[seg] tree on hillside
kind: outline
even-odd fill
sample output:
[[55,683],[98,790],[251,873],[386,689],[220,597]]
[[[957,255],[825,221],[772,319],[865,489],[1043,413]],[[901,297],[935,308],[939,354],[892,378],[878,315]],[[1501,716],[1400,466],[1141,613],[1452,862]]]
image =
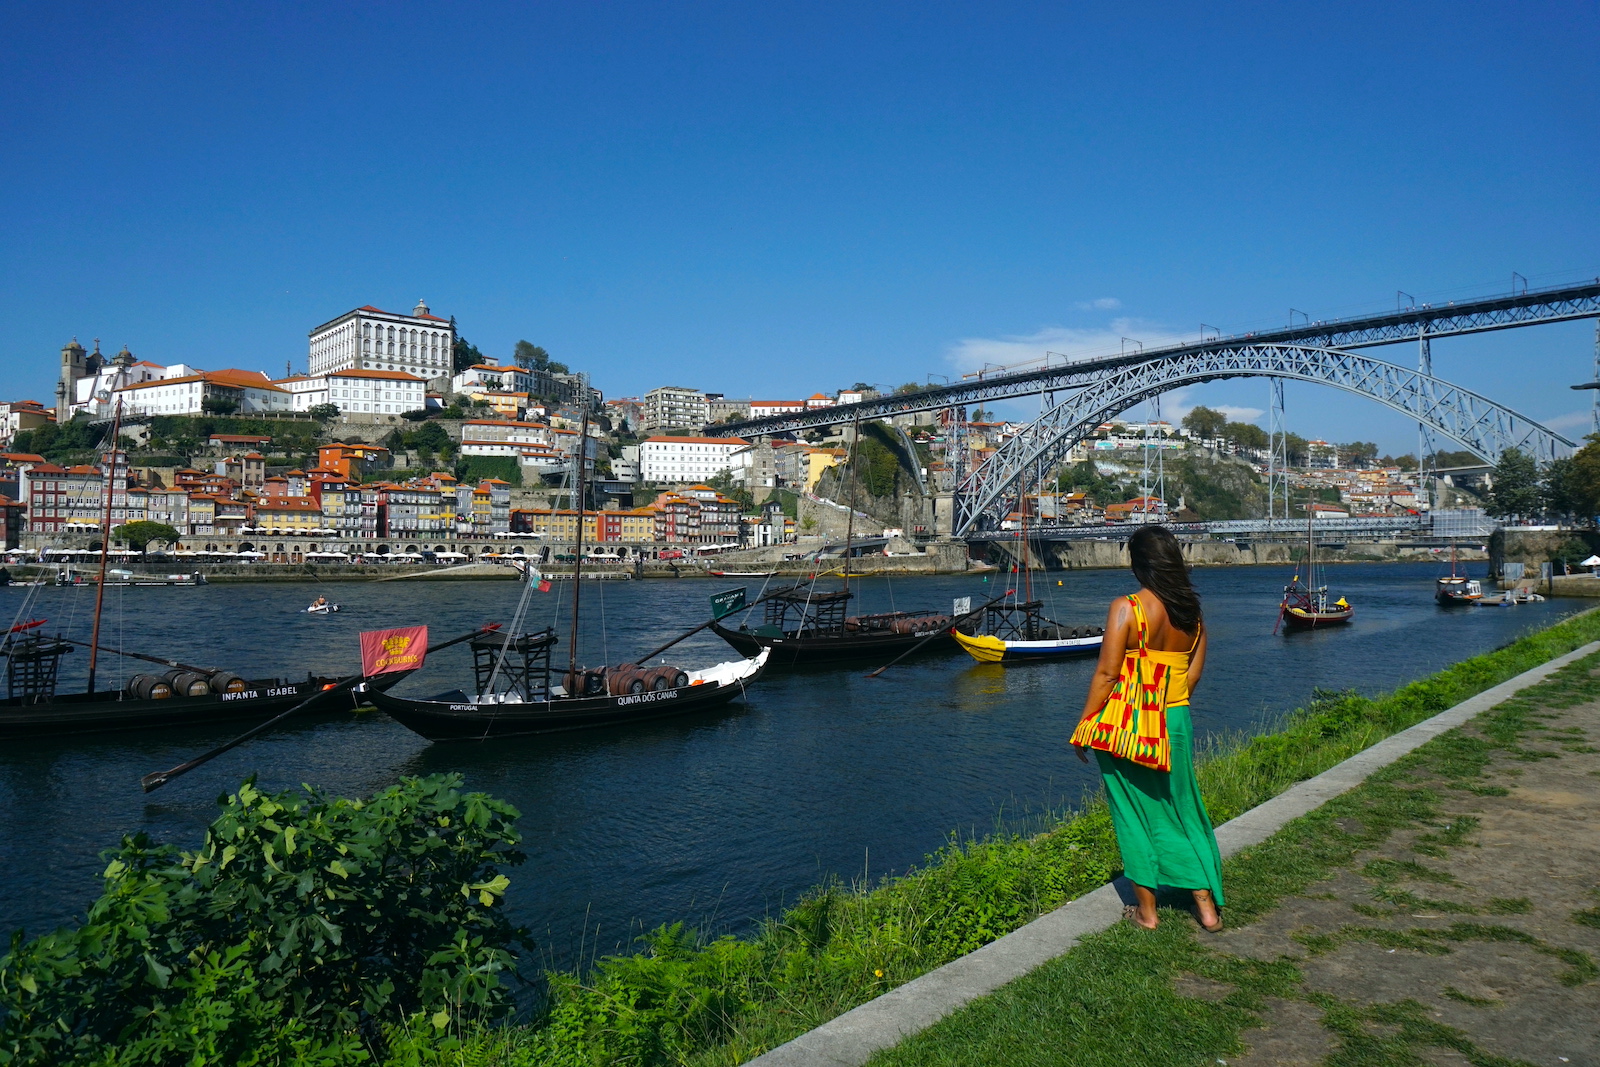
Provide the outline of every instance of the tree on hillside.
[[546,349],[525,340],[519,340],[514,347],[513,361],[517,366],[527,370],[541,370],[553,373],[568,373],[570,368],[565,364],[552,360]]
[[458,334],[454,343],[452,352],[453,358],[453,373],[459,374],[464,372],[474,365],[486,362],[485,358],[477,347]]
[[1221,435],[1228,421],[1222,412],[1203,406],[1195,406],[1182,420],[1181,425],[1198,439],[1205,441],[1213,440]]
[[1376,461],[1378,453],[1378,446],[1373,442],[1354,441],[1337,445],[1338,452],[1350,466],[1360,468],[1369,467]]
[[113,527],[112,537],[129,545],[132,549],[144,553],[151,542],[162,541],[170,545],[177,542],[181,536],[178,530],[168,524],[145,520],[140,520]]
[[1600,436],[1590,435],[1587,444],[1574,455],[1559,477],[1561,489],[1571,507],[1571,514],[1586,521],[1594,521],[1600,514]]
[[328,421],[339,417],[341,410],[337,404],[331,403],[325,403],[312,406],[306,412],[313,418],[321,422]]
[[207,397],[201,403],[202,411],[207,414],[224,416],[233,414],[238,411],[239,403],[237,399],[230,397]]
[[1585,513],[1584,502],[1577,482],[1575,458],[1556,458],[1544,470],[1540,485],[1541,505],[1545,514],[1562,519],[1570,519]]
[[1398,456],[1384,455],[1377,461],[1380,467],[1396,467],[1403,471],[1411,471],[1417,469],[1417,461],[1415,456],[1408,454],[1402,454]]
[[1493,473],[1493,487],[1489,494],[1488,514],[1504,518],[1527,518],[1539,515],[1542,510],[1543,496],[1539,469],[1532,456],[1518,449],[1511,449],[1504,452]]
[[1057,490],[1063,492],[1083,491],[1091,501],[1100,506],[1122,502],[1126,495],[1123,485],[1114,479],[1101,475],[1092,460],[1085,460],[1077,464],[1062,469],[1057,478]]
[[1261,451],[1268,447],[1268,434],[1260,427],[1252,423],[1240,422],[1226,422],[1219,434],[1234,448],[1241,451]]

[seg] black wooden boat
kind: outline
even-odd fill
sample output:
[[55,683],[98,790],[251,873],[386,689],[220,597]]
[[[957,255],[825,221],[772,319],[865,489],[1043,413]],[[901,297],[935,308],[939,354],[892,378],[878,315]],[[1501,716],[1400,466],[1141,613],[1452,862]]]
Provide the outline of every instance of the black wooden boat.
[[[10,635],[0,648],[7,661],[8,698],[0,702],[0,739],[86,734],[188,725],[206,725],[248,719],[262,719],[285,710],[315,694],[342,686],[348,691],[355,681],[308,674],[304,680],[246,679],[230,672],[179,668],[131,676],[124,688],[80,693],[57,693],[56,682],[60,657],[73,651],[73,644],[62,639],[32,635]],[[375,684],[388,689],[405,675],[398,673],[378,679]]]
[[652,667],[632,664],[564,672],[560,685],[553,681],[550,654],[558,639],[552,630],[515,636],[487,635],[471,640],[477,695],[455,690],[427,699],[412,699],[358,686],[357,694],[409,729],[433,742],[500,739],[616,725],[691,713],[723,705],[738,697],[760,676],[769,658],[765,654],[692,672],[665,665]]
[[953,643],[949,636],[950,616],[929,611],[895,612],[856,616],[845,614],[852,594],[846,590],[820,592],[803,583],[765,598],[763,622],[753,627],[742,623],[737,629],[715,622],[710,628],[738,651],[747,656],[769,651],[773,665],[796,666],[845,662],[866,659],[890,659],[932,636],[928,650],[949,651]]
[[[532,634],[520,630],[532,590],[545,583],[529,562],[521,569],[525,587],[511,628],[497,634],[480,634],[469,641],[474,663],[475,689],[471,695],[458,689],[424,700],[391,696],[372,687],[357,685],[357,692],[401,724],[431,741],[490,740],[624,724],[709,709],[728,703],[759,677],[767,662],[765,654],[692,672],[663,664],[653,666],[627,663],[612,667],[580,669],[577,654],[584,554],[580,521],[574,548],[569,661],[558,685],[552,678],[551,653],[558,640],[552,627]],[[582,516],[590,442],[586,407],[578,436],[584,447],[574,454],[574,496]],[[643,657],[646,663],[682,637]]]

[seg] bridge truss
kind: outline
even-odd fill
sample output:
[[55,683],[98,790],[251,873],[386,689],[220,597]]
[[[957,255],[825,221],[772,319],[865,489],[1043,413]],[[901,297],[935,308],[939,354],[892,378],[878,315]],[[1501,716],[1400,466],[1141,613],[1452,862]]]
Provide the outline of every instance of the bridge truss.
[[1073,446],[1117,415],[1144,400],[1179,387],[1234,377],[1257,376],[1304,381],[1339,388],[1377,401],[1441,435],[1453,439],[1488,463],[1496,463],[1504,451],[1518,447],[1544,462],[1575,443],[1515,411],[1446,381],[1347,350],[1294,344],[1248,342],[1243,344],[1215,344],[1163,358],[1148,358],[1107,369],[1006,442],[963,478],[955,494],[954,535],[995,528],[1012,511],[1036,471],[1053,469]]
[[1243,345],[1292,345],[1323,349],[1362,348],[1572,320],[1600,317],[1600,278],[1589,283],[1519,292],[1437,305],[1422,305],[1383,313],[1312,322],[1287,328],[1145,350],[1137,354],[1059,363],[1041,368],[972,377],[951,385],[877,397],[863,402],[717,426],[716,433],[741,436],[765,436],[914,413],[955,408],[1002,399],[1080,389],[1130,366],[1155,361],[1186,361],[1207,353],[1232,351]]

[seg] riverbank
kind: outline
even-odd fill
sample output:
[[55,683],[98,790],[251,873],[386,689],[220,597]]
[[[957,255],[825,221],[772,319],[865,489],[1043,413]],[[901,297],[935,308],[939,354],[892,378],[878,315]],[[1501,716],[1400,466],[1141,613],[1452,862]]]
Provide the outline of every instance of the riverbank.
[[[952,827],[965,827],[964,840],[993,826],[1020,827],[1026,840],[1062,824],[1044,810],[1074,802],[1094,779],[1059,745],[1059,695],[1085,684],[1088,663],[1010,669],[975,665],[958,655],[934,658],[870,681],[849,670],[770,676],[737,709],[618,732],[564,735],[522,744],[428,747],[382,716],[336,715],[277,732],[165,790],[155,806],[138,796],[138,775],[179,762],[225,737],[161,731],[140,737],[9,746],[0,763],[13,828],[0,838],[16,874],[0,891],[0,914],[33,932],[80,922],[106,864],[95,857],[125,831],[193,847],[217,813],[211,798],[258,768],[264,789],[292,790],[298,781],[320,782],[334,795],[369,797],[402,776],[461,770],[472,785],[518,806],[528,865],[515,871],[505,905],[511,921],[535,930],[537,964],[587,974],[594,955],[636,952],[633,934],[674,918],[742,935],[725,955],[696,953],[694,935],[659,947],[684,965],[661,972],[651,963],[619,991],[653,1012],[663,997],[694,996],[709,973],[717,1005],[765,999],[785,951],[748,922],[762,914],[806,932],[790,995],[811,1020],[828,1017],[812,1001],[832,998],[829,983],[859,978],[846,941],[855,940],[899,982],[894,926],[928,937],[962,936],[956,920],[988,922],[1004,934],[1034,902],[1014,894],[1075,876],[1044,858],[986,845],[986,854],[878,901],[878,921],[853,919],[848,884],[822,910],[784,907],[822,871],[872,871],[862,889],[880,888],[879,871],[906,871]],[[1449,612],[1431,603],[1433,567],[1350,569],[1341,582],[1367,609],[1355,627],[1325,634],[1270,636],[1275,578],[1248,569],[1212,571],[1202,585],[1215,646],[1196,716],[1197,732],[1216,739],[1273,730],[1311,688],[1357,687],[1372,696],[1445,667],[1469,652],[1497,649],[1560,609],[1554,602],[1495,612]],[[141,613],[144,646],[181,659],[247,669],[260,662],[346,668],[359,630],[425,619],[447,633],[502,616],[518,595],[516,585],[425,587],[397,581],[340,590],[345,612],[325,619],[303,616],[308,587],[280,586],[125,591]],[[706,583],[600,583],[586,599],[598,610],[584,647],[602,649],[601,611],[609,609],[611,653],[658,644],[660,632],[704,609]],[[1097,610],[1127,586],[1124,574],[1091,572],[1067,578],[1063,607]],[[897,586],[904,607],[982,591],[976,575]],[[94,594],[80,589],[40,591],[51,601],[39,612],[68,621]],[[459,677],[462,666],[440,660],[418,684],[429,693]],[[892,587],[880,580],[855,590],[872,607],[891,604]],[[709,638],[685,662],[727,656],[720,642]],[[714,1019],[697,1053],[713,1054],[722,1025]],[[639,1019],[601,1014],[598,1025],[633,1026]],[[1055,851],[1071,863],[1087,857],[1066,845]],[[502,1033],[528,1046],[534,1030]]]
[[[1338,1063],[1600,1063],[1600,1001],[1593,996],[1600,955],[1600,841],[1592,831],[1600,811],[1595,779],[1600,776],[1600,654],[1591,653],[1444,732],[1356,787],[1290,823],[1271,837],[1224,860],[1228,927],[1218,936],[1202,936],[1175,899],[1152,934],[1109,919],[1054,959],[870,1060],[881,1067],[1034,1064],[1043,1048],[1055,1064],[1226,1062],[1238,1067]],[[1111,1022],[1137,1016],[1137,1032]]]
[[[1107,810],[1098,799],[1041,834],[951,843],[913,873],[876,882],[826,885],[751,937],[699,943],[680,927],[657,929],[648,954],[602,959],[589,974],[553,977],[553,1006],[542,1024],[472,1035],[468,1041],[485,1062],[511,1064],[625,1061],[645,1047],[659,1049],[665,1062],[730,1066],[751,1058],[1011,931],[1110,880],[1120,868]],[[1295,713],[1286,729],[1214,749],[1201,763],[1198,776],[1214,821],[1226,822],[1395,733],[1600,637],[1600,613],[1586,613],[1376,698],[1348,694],[1330,697]],[[1269,873],[1282,854],[1274,847],[1239,858]],[[1252,915],[1247,891],[1229,908],[1232,916]],[[1580,675],[1564,671],[1556,685],[1567,686],[1588,677],[1586,664]]]

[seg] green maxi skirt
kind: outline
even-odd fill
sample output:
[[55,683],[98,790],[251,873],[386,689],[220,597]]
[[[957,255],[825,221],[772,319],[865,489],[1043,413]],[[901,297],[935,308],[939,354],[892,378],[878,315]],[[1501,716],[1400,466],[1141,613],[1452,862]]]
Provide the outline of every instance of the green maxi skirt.
[[1224,905],[1220,856],[1212,826],[1194,774],[1192,724],[1188,705],[1167,708],[1167,726],[1170,743],[1171,772],[1161,772],[1100,751],[1094,752],[1101,769],[1126,877],[1133,883],[1153,889],[1159,886],[1188,890],[1210,889],[1218,906]]

